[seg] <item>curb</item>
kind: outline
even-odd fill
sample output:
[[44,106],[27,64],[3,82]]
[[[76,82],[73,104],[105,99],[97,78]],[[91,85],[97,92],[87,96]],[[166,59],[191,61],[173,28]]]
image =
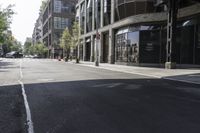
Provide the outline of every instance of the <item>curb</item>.
[[[172,78],[168,77],[162,77],[148,74],[144,74],[135,72],[129,72],[125,71],[115,70],[107,68],[101,67],[96,67],[91,65],[83,64],[85,63],[81,63],[77,64],[77,65],[90,67],[95,68],[107,70],[118,72],[126,73],[130,74],[134,74],[142,76],[151,77],[159,79],[161,79],[173,81],[185,83],[192,84],[200,85],[200,81],[199,83],[197,82],[190,81],[177,79]],[[69,64],[73,64],[75,63],[71,63]]]

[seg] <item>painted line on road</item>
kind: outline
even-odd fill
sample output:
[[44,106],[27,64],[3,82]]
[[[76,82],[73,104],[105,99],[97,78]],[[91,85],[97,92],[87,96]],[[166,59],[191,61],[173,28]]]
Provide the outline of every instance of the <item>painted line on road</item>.
[[28,128],[28,133],[34,133],[34,129],[32,120],[31,115],[31,113],[29,105],[27,98],[27,95],[26,94],[24,85],[22,81],[23,77],[22,68],[22,60],[20,60],[20,78],[19,83],[21,84],[22,92],[23,97],[26,111],[27,119],[26,117]]

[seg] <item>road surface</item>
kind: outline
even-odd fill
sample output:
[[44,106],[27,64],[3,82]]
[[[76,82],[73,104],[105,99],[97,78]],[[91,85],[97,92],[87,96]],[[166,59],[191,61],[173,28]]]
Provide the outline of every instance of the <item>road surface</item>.
[[200,132],[200,86],[196,85],[177,82],[147,77],[143,76],[87,67],[74,64],[49,60],[37,59],[0,59],[0,132],[7,133],[22,133],[29,129],[30,122],[26,122],[27,116],[27,109],[22,92],[22,85],[20,85],[19,80],[23,83],[31,118],[34,133],[196,133]]

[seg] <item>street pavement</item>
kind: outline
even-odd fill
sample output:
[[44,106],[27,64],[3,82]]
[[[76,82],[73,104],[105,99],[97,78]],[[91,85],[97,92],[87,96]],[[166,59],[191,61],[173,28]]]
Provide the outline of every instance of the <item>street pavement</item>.
[[[23,99],[21,90],[23,87],[18,83],[18,79],[23,83],[28,103],[30,109],[31,119],[33,123],[33,129],[35,133],[180,133],[196,133],[200,132],[200,105],[200,85],[173,81],[147,76],[108,70],[56,61],[57,60],[29,59],[0,59],[0,99],[5,99],[0,101],[0,132],[11,133],[19,133],[24,131],[27,126],[21,123],[26,123],[24,116],[26,108],[22,101]],[[11,111],[6,114],[6,109]],[[13,125],[9,124],[13,121]]]
[[[127,73],[132,74],[136,74],[141,75],[158,78],[166,79],[176,81],[189,83],[198,84],[200,85],[200,67],[198,66],[192,68],[192,66],[191,66],[186,69],[179,69],[181,68],[173,69],[168,69],[156,67],[148,67],[132,66],[120,65],[104,63],[100,63],[99,67],[97,68],[102,69],[103,69],[115,71]],[[79,65],[91,67],[95,67],[94,63],[92,62],[86,62],[81,61],[79,64]],[[75,61],[72,61],[68,63],[75,63]]]

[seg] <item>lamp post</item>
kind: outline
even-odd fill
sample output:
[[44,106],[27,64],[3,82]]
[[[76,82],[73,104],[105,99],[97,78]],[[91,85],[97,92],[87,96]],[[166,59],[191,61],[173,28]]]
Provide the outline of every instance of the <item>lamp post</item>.
[[95,66],[99,66],[99,51],[100,39],[100,35],[98,29],[99,22],[98,13],[98,1],[100,0],[96,0],[96,55]]

